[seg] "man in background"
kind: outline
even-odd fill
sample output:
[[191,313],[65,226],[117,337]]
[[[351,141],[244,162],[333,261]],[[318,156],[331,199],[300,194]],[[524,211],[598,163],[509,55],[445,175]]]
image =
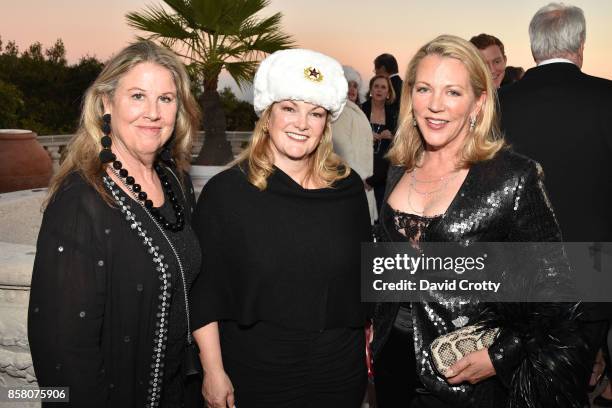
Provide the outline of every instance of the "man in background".
[[[529,30],[532,54],[537,66],[528,70],[520,81],[499,89],[502,126],[507,140],[517,151],[537,161],[543,166],[546,187],[561,229],[564,242],[612,242],[612,113],[612,81],[587,75],[581,71],[586,35],[586,25],[583,11],[575,6],[552,3],[537,11],[530,23]],[[583,318],[583,330],[588,343],[592,360],[604,343],[611,308],[609,304],[585,304]],[[593,361],[585,362],[592,367]]]
[[507,58],[505,54],[505,49],[503,44],[497,37],[483,33],[471,38],[470,42],[476,46],[488,67],[493,79],[496,88],[500,88],[505,75],[505,71],[507,62]]

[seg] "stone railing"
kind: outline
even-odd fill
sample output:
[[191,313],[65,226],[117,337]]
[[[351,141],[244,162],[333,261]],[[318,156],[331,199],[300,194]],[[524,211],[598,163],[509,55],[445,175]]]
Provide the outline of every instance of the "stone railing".
[[[37,386],[27,338],[27,312],[31,275],[35,252],[35,245],[42,216],[41,205],[46,195],[46,189],[36,189],[0,194],[0,387],[14,387],[27,388]],[[0,407],[39,407],[40,403],[12,403],[0,401]]]
[[[59,166],[59,161],[63,150],[68,143],[72,138],[74,134],[67,134],[63,135],[52,135],[38,136],[38,140],[49,153],[53,161],[53,170],[56,171]],[[237,156],[243,149],[251,136],[252,132],[243,132],[227,131],[226,136],[231,145],[234,156]],[[200,152],[205,136],[203,131],[199,131],[192,149],[192,156],[195,158]]]

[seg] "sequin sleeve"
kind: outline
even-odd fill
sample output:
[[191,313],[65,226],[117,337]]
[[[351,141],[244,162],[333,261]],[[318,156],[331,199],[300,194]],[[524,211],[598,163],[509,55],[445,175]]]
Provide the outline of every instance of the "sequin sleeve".
[[[494,316],[504,316],[503,321],[487,322],[501,328],[500,335],[488,351],[498,377],[504,385],[510,388],[510,398],[514,401],[538,401],[544,406],[575,406],[583,393],[581,379],[587,378],[586,373],[578,373],[584,360],[584,344],[577,331],[575,308],[572,303],[561,303],[517,304],[501,303],[495,305]],[[514,221],[514,226],[509,236],[510,241],[528,243],[530,253],[526,255],[520,272],[527,291],[537,291],[540,298],[546,294],[553,295],[557,299],[571,296],[572,289],[569,277],[569,266],[561,242],[561,234],[544,187],[542,168],[531,161],[529,166],[519,178],[512,209]]]

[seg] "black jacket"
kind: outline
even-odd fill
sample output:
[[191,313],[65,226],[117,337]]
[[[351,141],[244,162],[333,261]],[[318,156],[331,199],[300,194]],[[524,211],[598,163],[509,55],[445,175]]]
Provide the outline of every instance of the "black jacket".
[[[122,205],[111,207],[77,172],[68,176],[46,208],[38,239],[32,279],[28,320],[28,337],[38,383],[42,387],[70,387],[70,403],[57,403],[62,407],[150,407],[150,399],[159,403],[161,391],[163,406],[182,406],[182,365],[187,333],[183,288],[177,262],[170,245],[139,204],[120,191],[117,196],[123,198]],[[186,248],[176,247],[183,265],[188,289],[199,270],[200,256],[195,235],[187,221],[184,228]],[[186,219],[190,219],[193,191],[188,185],[181,194],[178,180],[168,174],[178,201],[185,207]],[[169,300],[162,311],[163,274],[167,277]],[[160,271],[152,258],[162,255],[167,272]],[[156,379],[159,387],[154,397],[152,382]],[[164,332],[159,335],[162,318],[166,321]],[[159,354],[161,366],[156,369],[155,362]],[[166,232],[175,245],[173,233]]]
[[[516,151],[531,157],[541,163],[546,175],[546,184],[565,242],[612,242],[612,212],[609,207],[612,202],[612,81],[583,74],[576,65],[569,63],[553,63],[529,69],[520,81],[500,90],[501,119],[506,138],[514,147]],[[607,304],[585,304],[582,319],[592,322],[612,317],[612,308]],[[597,342],[599,336],[596,332],[592,341]]]
[[[392,141],[387,139],[384,139],[379,142],[380,146],[375,151],[374,155],[373,172],[372,176],[368,177],[366,181],[371,187],[384,186],[386,182],[389,163],[385,156],[389,149]],[[387,129],[394,135],[397,129],[398,113],[397,107],[392,104],[385,107],[385,129]],[[371,100],[366,100],[361,107],[369,121],[372,109]]]
[[399,75],[396,75],[389,78],[392,84],[395,94],[395,100],[392,106],[397,112],[399,112],[401,104],[401,94],[403,85],[403,81]]
[[595,241],[612,242],[612,213],[610,206],[612,199],[612,81],[583,74],[576,65],[569,63],[553,63],[529,69],[521,80],[500,90],[501,120],[506,139],[518,153],[524,154],[540,163],[546,175],[546,186],[565,241]]
[[[529,407],[578,407],[584,396],[581,381],[585,375],[579,364],[584,352],[582,339],[575,332],[571,306],[558,304],[502,304],[449,306],[441,303],[412,303],[417,369],[421,380],[427,389],[443,400],[455,406],[485,407],[524,406],[526,400],[534,403]],[[419,239],[424,242],[462,242],[467,246],[474,242],[543,242],[560,240],[560,233],[552,209],[547,200],[540,167],[535,162],[507,150],[501,150],[494,159],[473,165],[451,205],[442,217],[431,222]],[[440,335],[453,330],[453,320],[465,315],[472,323],[486,321],[492,326],[501,328],[500,335],[488,352],[498,375],[473,386],[466,384],[453,388],[436,375],[428,358],[428,350],[432,341]],[[536,254],[532,255],[537,265],[519,265],[524,272],[536,274],[550,273],[544,279],[564,281],[567,277],[567,263],[562,254]],[[375,359],[380,354],[399,309],[399,303],[378,303],[374,313],[375,337],[372,346]],[[405,172],[405,168],[395,166],[389,172],[385,202]],[[382,241],[390,240],[389,226],[382,223],[379,234]],[[388,207],[383,205],[382,221]],[[556,336],[557,342],[547,336]],[[502,269],[508,265],[497,265]],[[533,329],[541,328],[542,332]]]

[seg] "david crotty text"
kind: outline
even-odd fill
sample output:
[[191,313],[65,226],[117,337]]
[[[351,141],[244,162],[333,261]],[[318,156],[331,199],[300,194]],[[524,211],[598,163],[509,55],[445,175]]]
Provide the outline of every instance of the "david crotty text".
[[491,281],[472,282],[466,279],[460,280],[446,280],[443,282],[431,282],[422,278],[418,282],[406,280],[401,280],[397,282],[384,282],[381,280],[373,280],[373,287],[375,291],[423,291],[430,290],[453,291],[460,291],[493,292],[497,293],[502,283],[498,283]]

